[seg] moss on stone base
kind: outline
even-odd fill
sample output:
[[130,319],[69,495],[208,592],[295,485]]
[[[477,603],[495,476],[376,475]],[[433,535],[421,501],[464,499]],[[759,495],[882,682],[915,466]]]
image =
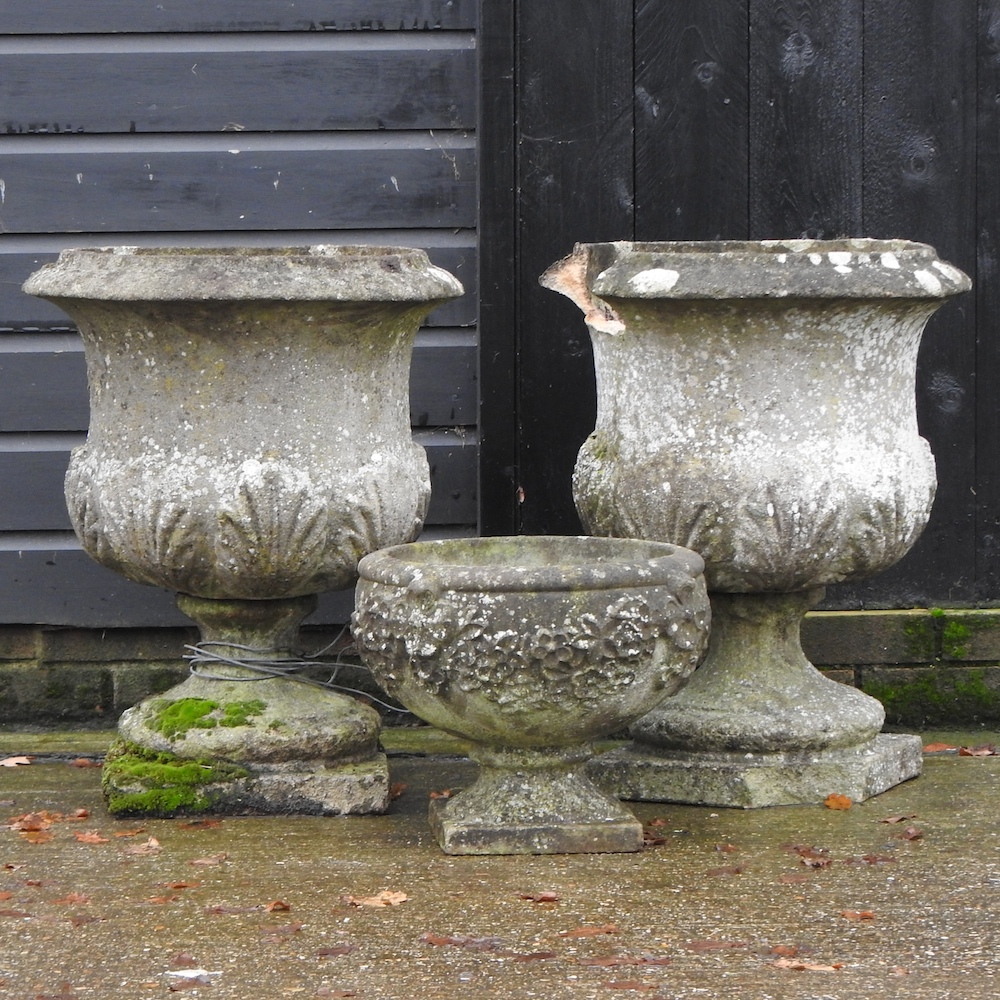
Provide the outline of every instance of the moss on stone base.
[[213,700],[201,698],[183,698],[175,700],[159,699],[151,705],[152,713],[145,722],[148,728],[171,739],[182,738],[193,728],[212,729],[218,726],[232,728],[249,724],[252,718],[263,713],[267,707],[266,703],[258,699],[232,702],[221,704]]
[[102,778],[102,788],[109,812],[116,816],[138,815],[167,817],[179,814],[204,812],[212,809],[213,803],[210,786],[232,782],[248,777],[248,771],[234,765],[207,760],[192,760],[180,758],[170,753],[152,751],[119,739],[110,748],[105,761]]

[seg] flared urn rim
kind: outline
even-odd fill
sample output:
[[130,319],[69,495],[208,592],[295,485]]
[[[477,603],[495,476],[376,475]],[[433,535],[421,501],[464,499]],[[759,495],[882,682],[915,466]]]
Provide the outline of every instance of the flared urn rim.
[[895,299],[938,300],[970,290],[971,279],[954,265],[940,260],[933,246],[901,239],[844,238],[831,240],[687,241],[578,243],[570,255],[550,267],[540,278],[540,284],[578,301],[589,293],[608,299]]
[[108,302],[225,302],[270,301],[383,302],[437,302],[461,296],[465,290],[457,278],[431,262],[425,250],[392,246],[318,244],[276,247],[167,247],[109,246],[65,249],[55,262],[44,265],[23,283],[25,293],[49,299],[85,299]]
[[406,589],[411,593],[451,591],[459,592],[514,593],[593,591],[675,584],[679,573],[695,578],[704,572],[703,557],[689,549],[666,542],[591,536],[497,536],[475,538],[430,540],[392,546],[365,556],[358,566],[360,579]]

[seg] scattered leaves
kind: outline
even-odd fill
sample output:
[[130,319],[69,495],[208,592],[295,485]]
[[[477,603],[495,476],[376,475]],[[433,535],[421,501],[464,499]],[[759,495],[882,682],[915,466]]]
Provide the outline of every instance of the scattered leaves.
[[87,904],[91,901],[87,895],[79,893],[71,892],[64,897],[51,901],[56,905],[70,905]]
[[288,903],[278,900],[279,901],[274,901],[265,905],[264,909],[268,912],[287,912],[292,909]]
[[225,852],[217,852],[217,853],[204,857],[189,860],[189,864],[193,866],[199,866],[203,867],[219,865],[228,860],[228,854]]
[[495,951],[503,944],[499,938],[491,937],[482,937],[478,938],[468,935],[461,934],[453,935],[438,935],[432,932],[426,932],[419,937],[417,941],[434,946],[450,946],[461,947],[479,951]]
[[201,830],[218,828],[222,826],[222,821],[218,819],[196,819],[178,823],[178,828],[189,830]]
[[659,846],[667,843],[667,838],[656,831],[651,824],[643,827],[642,835],[643,839],[643,848],[649,848]]
[[922,839],[924,835],[923,831],[916,827],[911,825],[906,827],[898,836],[901,839],[909,841],[914,841]]
[[38,832],[32,831],[22,833],[21,837],[28,842],[34,844],[40,844],[50,842],[53,838],[53,833],[46,831],[40,831]]
[[941,742],[937,742],[928,744],[923,747],[923,753],[927,754],[956,753],[959,747]]
[[109,838],[104,837],[96,831],[78,831],[74,833],[74,837],[79,843],[94,844],[109,843]]
[[28,918],[33,915],[29,913],[10,909],[0,909],[0,917],[17,918]]
[[5,901],[9,900],[13,897],[14,893],[9,891],[0,891],[0,901]]
[[871,921],[875,919],[875,913],[870,910],[841,910],[838,914],[846,919],[854,921]]
[[356,907],[368,907],[381,908],[397,906],[409,899],[408,895],[404,892],[385,889],[373,896],[361,897],[350,895],[343,896],[342,900],[345,904]]
[[998,754],[997,748],[995,744],[985,744],[973,748],[961,747],[958,752],[959,756],[974,757],[980,757],[993,756]]
[[101,768],[103,763],[88,758],[80,757],[69,762],[70,765],[78,768]]
[[901,814],[882,818],[877,822],[884,824],[894,825],[916,818],[917,814]]
[[430,799],[434,800],[441,799],[447,799],[452,797],[453,793],[452,789],[449,788],[438,791],[432,790],[429,794]]
[[785,958],[780,958],[770,964],[775,967],[795,971],[835,972],[845,967],[843,963],[837,963],[830,965],[818,963],[805,962],[800,960]]
[[196,881],[192,882],[186,881],[174,881],[176,882],[162,883],[168,888],[177,890],[200,887],[203,883]]
[[390,800],[395,800],[401,797],[407,789],[408,787],[407,783],[403,782],[395,782],[390,787],[389,794]]
[[841,794],[831,793],[824,801],[824,805],[828,808],[834,810],[849,810],[853,804],[852,800],[847,796]]
[[869,865],[876,865],[890,863],[895,863],[897,859],[894,856],[867,854],[862,856],[861,861]]
[[125,849],[126,854],[132,856],[144,856],[155,855],[162,849],[160,843],[157,838],[150,836],[145,843],[130,846]]
[[321,948],[317,952],[317,956],[322,958],[329,957],[334,957],[347,955],[357,950],[357,946],[346,942],[345,944]]
[[31,764],[34,758],[31,756],[25,756],[10,756],[0,760],[0,766],[7,767],[13,767]]
[[119,838],[130,838],[136,836],[145,832],[145,828],[141,827],[121,831],[117,831],[114,833],[114,837]]
[[51,814],[42,810],[42,812],[30,813],[17,817],[12,817],[9,822],[9,829],[21,832],[36,832],[46,830],[56,821],[56,817],[61,818],[58,814]]
[[618,934],[620,930],[615,924],[607,924],[603,925],[584,925],[571,930],[558,932],[558,937],[569,938],[582,938]]
[[714,851],[722,853],[737,853],[740,849],[738,846],[727,843],[718,843],[714,845]]

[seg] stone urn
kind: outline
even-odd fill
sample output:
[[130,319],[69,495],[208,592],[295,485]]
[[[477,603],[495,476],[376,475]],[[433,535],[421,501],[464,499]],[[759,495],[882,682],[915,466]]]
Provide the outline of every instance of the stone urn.
[[[203,650],[222,658],[218,664],[124,713],[118,728],[123,740],[106,767],[105,788],[112,812],[154,815],[196,810],[334,813],[384,811],[388,793],[386,761],[378,746],[379,718],[371,708],[339,694],[279,675],[293,655],[299,621],[315,607],[316,593],[352,584],[360,558],[375,549],[414,539],[420,531],[430,492],[426,455],[411,439],[408,415],[409,360],[415,330],[434,306],[463,292],[460,283],[417,250],[376,247],[311,246],[273,249],[111,248],[68,250],[29,278],[24,291],[49,299],[76,319],[86,349],[91,415],[87,442],[74,451],[66,478],[67,505],[82,546],[95,560],[133,580],[178,591],[180,608],[200,625]],[[253,669],[267,662],[271,675]]]
[[883,706],[861,692],[823,677],[801,652],[800,618],[821,597],[825,584],[865,578],[894,564],[909,550],[928,520],[936,484],[933,456],[917,430],[914,393],[917,350],[924,324],[945,299],[970,288],[969,279],[924,245],[898,240],[582,244],[543,275],[542,285],[569,296],[584,312],[594,345],[598,398],[597,427],[580,451],[574,474],[574,495],[583,523],[593,534],[670,541],[703,554],[714,615],[709,655],[683,692],[633,725],[634,744],[603,758],[594,771],[626,798],[741,806],[816,802],[835,792],[860,801],[920,772],[920,742],[916,737],[881,735]]
[[430,821],[441,847],[450,854],[487,854],[637,851],[642,845],[642,826],[617,800],[597,789],[581,770],[593,753],[592,741],[627,725],[679,688],[700,660],[707,642],[709,611],[700,556],[674,545],[624,539],[522,536],[421,542],[386,549],[362,559],[353,631],[361,656],[381,685],[420,717],[442,729],[470,740],[481,771],[474,785],[451,798],[431,801]]

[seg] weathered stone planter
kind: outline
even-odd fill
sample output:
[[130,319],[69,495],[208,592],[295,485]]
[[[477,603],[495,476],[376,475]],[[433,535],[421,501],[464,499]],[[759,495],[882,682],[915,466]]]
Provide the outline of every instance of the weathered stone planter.
[[629,540],[524,536],[427,542],[391,548],[362,559],[353,631],[363,659],[387,691],[428,722],[473,741],[481,771],[476,784],[450,799],[431,802],[430,822],[444,851],[455,854],[549,853],[638,850],[642,842],[641,825],[619,802],[595,788],[581,771],[593,751],[590,742],[627,724],[678,688],[700,659],[706,643],[709,611],[700,557],[677,546]]
[[[410,350],[416,327],[436,304],[461,293],[461,284],[418,251],[394,248],[317,246],[274,249],[99,249],[66,251],[27,280],[25,291],[52,300],[77,320],[86,350],[92,415],[87,443],[74,451],[66,482],[68,509],[85,550],[96,560],[133,580],[179,591],[181,608],[197,621],[215,651],[246,662],[289,658],[300,620],[315,607],[315,593],[351,584],[360,558],[370,551],[417,537],[430,493],[426,456],[410,437],[407,400]],[[346,697],[281,678],[266,679],[239,665],[213,668],[226,681],[197,675],[124,714],[119,729],[133,755],[119,753],[104,782],[113,812],[160,813],[193,809],[327,812],[381,811],[387,803],[387,765],[377,746],[377,713]],[[219,765],[218,777],[183,796],[169,768],[196,759]]]
[[935,487],[934,459],[916,427],[914,388],[916,356],[922,328],[944,299],[971,287],[965,274],[938,260],[932,248],[905,241],[848,240],[741,243],[583,244],[544,275],[541,283],[572,298],[585,313],[594,345],[598,390],[598,427],[579,452],[573,488],[582,520],[592,533],[664,540],[702,553],[713,604],[713,635],[708,658],[682,693],[633,726],[634,745],[603,758],[595,769],[625,797],[748,806],[817,801],[834,791],[861,800],[920,772],[920,745],[915,737],[878,735],[885,715],[876,700],[822,677],[806,660],[799,642],[799,620],[828,583],[867,577],[895,563],[907,552],[928,520]]

